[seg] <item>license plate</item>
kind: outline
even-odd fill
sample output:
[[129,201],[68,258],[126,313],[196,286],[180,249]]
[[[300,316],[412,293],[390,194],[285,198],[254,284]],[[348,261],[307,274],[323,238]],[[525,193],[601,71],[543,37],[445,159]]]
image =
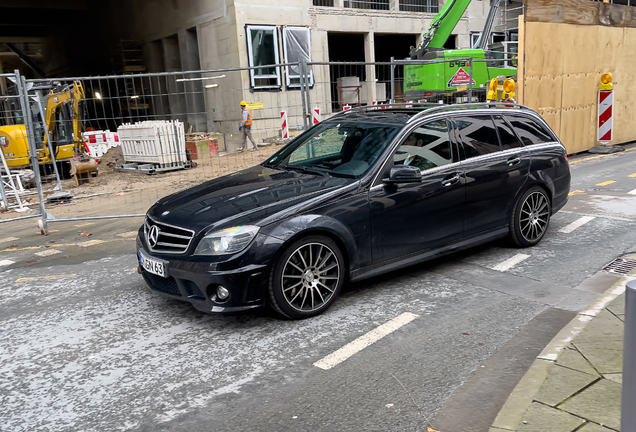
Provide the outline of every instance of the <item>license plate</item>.
[[166,278],[167,276],[167,263],[164,261],[152,258],[147,256],[140,250],[139,253],[139,261],[141,266],[147,271],[156,275]]

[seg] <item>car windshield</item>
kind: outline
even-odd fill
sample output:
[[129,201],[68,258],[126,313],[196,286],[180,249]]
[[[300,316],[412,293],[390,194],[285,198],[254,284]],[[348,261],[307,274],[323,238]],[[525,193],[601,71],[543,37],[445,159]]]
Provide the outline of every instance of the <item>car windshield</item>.
[[324,122],[304,134],[270,158],[266,165],[285,170],[296,170],[304,172],[353,178],[360,178],[371,168],[399,130],[399,125],[380,125],[376,123],[346,122]]

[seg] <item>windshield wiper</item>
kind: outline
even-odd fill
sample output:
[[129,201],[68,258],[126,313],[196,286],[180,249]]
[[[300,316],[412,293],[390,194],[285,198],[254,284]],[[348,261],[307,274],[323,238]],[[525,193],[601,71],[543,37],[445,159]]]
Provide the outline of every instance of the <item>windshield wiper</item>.
[[329,174],[327,172],[313,168],[305,166],[298,165],[294,166],[290,165],[286,165],[285,167],[286,169],[295,170],[302,171],[300,172],[311,174],[316,174],[329,177]]

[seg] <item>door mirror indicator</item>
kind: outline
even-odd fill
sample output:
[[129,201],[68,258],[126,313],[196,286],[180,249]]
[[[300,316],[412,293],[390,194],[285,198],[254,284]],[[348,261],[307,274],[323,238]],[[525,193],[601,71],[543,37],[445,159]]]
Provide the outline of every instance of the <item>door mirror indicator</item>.
[[400,166],[395,166],[391,169],[389,178],[383,179],[383,182],[387,184],[410,183],[420,183],[422,179],[422,175],[420,169],[414,166],[410,166],[398,165]]

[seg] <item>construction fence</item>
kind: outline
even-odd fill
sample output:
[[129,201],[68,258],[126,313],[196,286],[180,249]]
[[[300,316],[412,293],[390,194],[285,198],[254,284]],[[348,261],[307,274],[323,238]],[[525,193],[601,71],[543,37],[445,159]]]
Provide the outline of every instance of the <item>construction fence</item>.
[[[475,79],[478,68],[488,66],[514,67],[514,53],[503,53],[495,59],[460,58],[449,61],[396,61],[369,63],[304,63],[269,65],[245,68],[68,78],[52,80],[12,80],[0,96],[1,107],[7,106],[9,100],[21,101],[21,113],[28,112],[32,115],[5,114],[0,121],[0,141],[4,125],[25,129],[31,156],[49,148],[58,160],[36,170],[34,157],[30,157],[28,166],[9,166],[9,172],[19,168],[42,174],[20,187],[10,184],[14,176],[3,169],[2,205],[9,211],[0,214],[0,223],[36,216],[44,233],[50,223],[96,218],[143,216],[151,205],[166,195],[261,163],[300,133],[340,111],[362,106],[407,106],[418,103],[446,104],[485,100],[487,83]],[[240,101],[245,101],[253,117],[252,134],[259,151],[254,151],[251,141],[244,142],[244,130],[239,131],[242,117]],[[64,138],[74,142],[98,162],[87,168],[88,160],[62,153]],[[417,75],[416,69],[423,66],[437,68],[437,78],[429,83]],[[10,157],[5,154],[6,163],[10,164]],[[54,118],[48,110],[56,110]]]

